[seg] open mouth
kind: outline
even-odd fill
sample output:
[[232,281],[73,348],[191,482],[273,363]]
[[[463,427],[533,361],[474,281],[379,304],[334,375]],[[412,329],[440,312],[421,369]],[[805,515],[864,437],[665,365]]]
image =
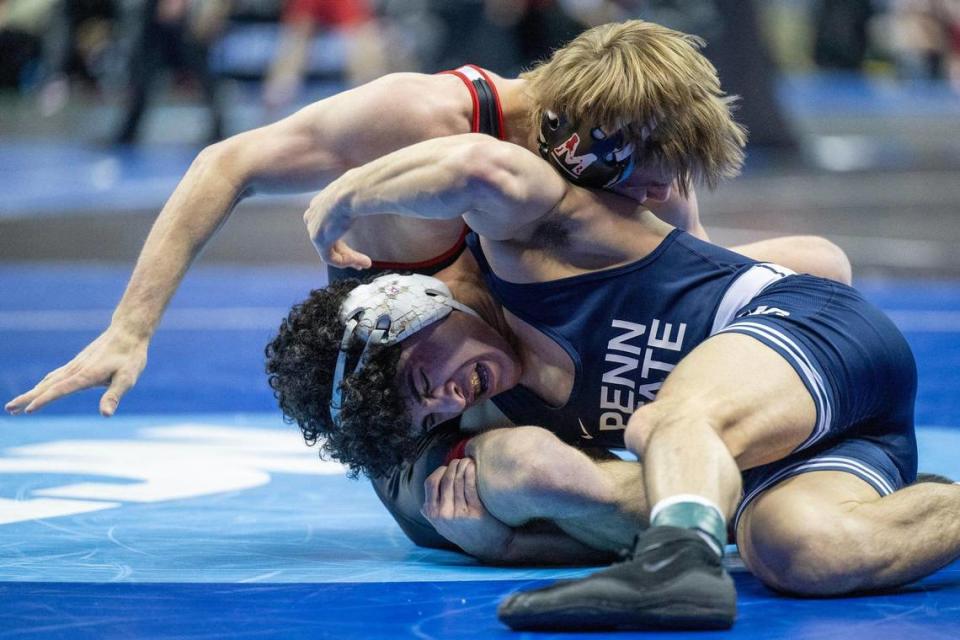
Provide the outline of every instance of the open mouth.
[[475,401],[484,395],[489,388],[489,372],[485,366],[478,362],[470,376],[470,382],[472,390],[473,400]]

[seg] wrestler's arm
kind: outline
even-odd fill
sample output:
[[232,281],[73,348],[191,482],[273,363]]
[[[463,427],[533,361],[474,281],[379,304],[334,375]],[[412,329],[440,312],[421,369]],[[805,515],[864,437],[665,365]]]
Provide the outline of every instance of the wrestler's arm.
[[[457,132],[459,114],[454,108],[449,117],[437,117],[436,105],[423,99],[428,87],[449,91],[459,100],[463,89],[456,78],[413,74],[395,74],[308,106],[280,122],[240,134],[206,148],[198,155],[160,213],[149,234],[126,289],[106,331],[67,364],[49,374],[31,390],[10,401],[5,408],[12,413],[31,412],[73,391],[98,386],[110,387],[100,400],[100,414],[112,416],[121,397],[135,382],[146,363],[147,347],[168,303],[190,265],[241,199],[255,193],[307,191],[319,188],[350,167],[427,137]],[[457,236],[461,225],[453,221],[445,230],[432,226],[421,245],[405,241],[406,259],[417,260],[416,251],[435,251],[441,237]],[[401,230],[387,234],[391,237],[416,238],[418,233]],[[389,229],[396,221],[378,220],[377,230]],[[384,106],[389,103],[391,118],[384,118]],[[405,226],[413,221],[400,220]]]
[[368,268],[371,258],[341,239],[357,221],[388,210],[400,215],[434,221],[463,218],[477,233],[492,241],[524,240],[532,236],[538,222],[559,203],[571,186],[539,157],[520,147],[479,134],[464,134],[425,141],[387,155],[345,173],[314,198],[304,217],[311,238],[324,261],[339,267]]
[[488,564],[510,565],[527,564],[584,564],[608,562],[614,557],[612,553],[589,547],[554,526],[528,526],[512,527],[497,519],[487,511],[478,493],[476,464],[471,457],[452,460],[448,465],[439,467],[424,481],[425,499],[422,514],[433,525],[437,532],[465,552]]

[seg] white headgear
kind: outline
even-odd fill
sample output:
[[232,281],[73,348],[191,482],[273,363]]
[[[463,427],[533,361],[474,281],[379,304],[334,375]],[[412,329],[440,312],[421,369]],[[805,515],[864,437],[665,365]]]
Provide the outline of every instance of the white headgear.
[[345,327],[334,374],[330,410],[332,420],[336,423],[342,406],[342,392],[340,388],[345,372],[347,351],[355,338],[363,341],[365,345],[353,373],[361,372],[371,354],[370,346],[387,346],[400,342],[426,327],[444,318],[454,309],[479,317],[475,311],[455,300],[446,284],[436,278],[423,275],[408,275],[386,274],[353,289],[341,304],[339,316]]

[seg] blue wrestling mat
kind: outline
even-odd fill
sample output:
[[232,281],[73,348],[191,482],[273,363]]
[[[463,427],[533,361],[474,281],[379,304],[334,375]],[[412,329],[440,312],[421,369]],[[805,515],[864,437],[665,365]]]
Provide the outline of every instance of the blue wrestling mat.
[[[415,638],[568,637],[572,634],[512,634],[495,619],[497,601],[511,591],[585,573],[591,569],[523,569],[484,567],[457,553],[418,549],[402,535],[365,481],[350,481],[338,464],[321,462],[301,441],[298,429],[282,422],[263,376],[263,347],[290,305],[323,280],[306,268],[200,267],[189,274],[155,339],[146,371],[113,420],[95,416],[98,391],[73,396],[32,417],[0,418],[0,638],[222,638]],[[827,600],[783,598],[767,590],[739,566],[735,556],[730,560],[740,596],[739,621],[731,632],[638,634],[666,638],[718,637],[811,640],[824,638],[948,640],[960,637],[960,562],[890,594]],[[0,267],[0,391],[6,400],[70,357],[104,327],[128,275],[126,268],[27,265]],[[960,476],[955,452],[960,451],[960,283],[861,282],[869,296],[892,314],[917,352],[921,381],[918,409],[922,470]]]

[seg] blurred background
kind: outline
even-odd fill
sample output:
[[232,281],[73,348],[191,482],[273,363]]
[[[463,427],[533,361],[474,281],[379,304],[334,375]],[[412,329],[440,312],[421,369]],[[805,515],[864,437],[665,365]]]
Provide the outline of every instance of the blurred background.
[[[0,0],[0,260],[84,260],[132,262],[153,218],[198,150],[211,141],[279,118],[309,102],[394,70],[438,71],[469,62],[512,76],[591,25],[638,16],[701,36],[728,92],[742,96],[738,116],[751,131],[746,175],[701,198],[703,221],[715,240],[725,245],[783,233],[817,233],[829,236],[849,252],[858,275],[960,275],[960,224],[956,224],[960,187],[960,0],[415,0]],[[204,260],[317,263],[296,215],[305,199],[263,200],[248,202],[206,253]]]
[[[960,356],[955,336],[960,326],[960,0],[220,0],[0,0],[0,395],[11,399],[72,357],[108,325],[151,223],[198,151],[211,141],[279,119],[302,105],[397,69],[434,72],[470,62],[510,76],[592,25],[637,16],[701,36],[728,92],[741,96],[738,115],[751,131],[744,175],[700,196],[701,217],[713,240],[727,246],[778,235],[819,234],[834,240],[852,258],[855,284],[894,318],[914,346],[922,372],[918,424],[958,424],[956,397]],[[303,227],[302,214],[311,194],[245,200],[189,272],[153,340],[149,365],[122,405],[123,413],[256,412],[280,420],[263,372],[263,348],[291,305],[327,278]],[[68,397],[45,409],[44,414],[94,415],[99,389]]]

